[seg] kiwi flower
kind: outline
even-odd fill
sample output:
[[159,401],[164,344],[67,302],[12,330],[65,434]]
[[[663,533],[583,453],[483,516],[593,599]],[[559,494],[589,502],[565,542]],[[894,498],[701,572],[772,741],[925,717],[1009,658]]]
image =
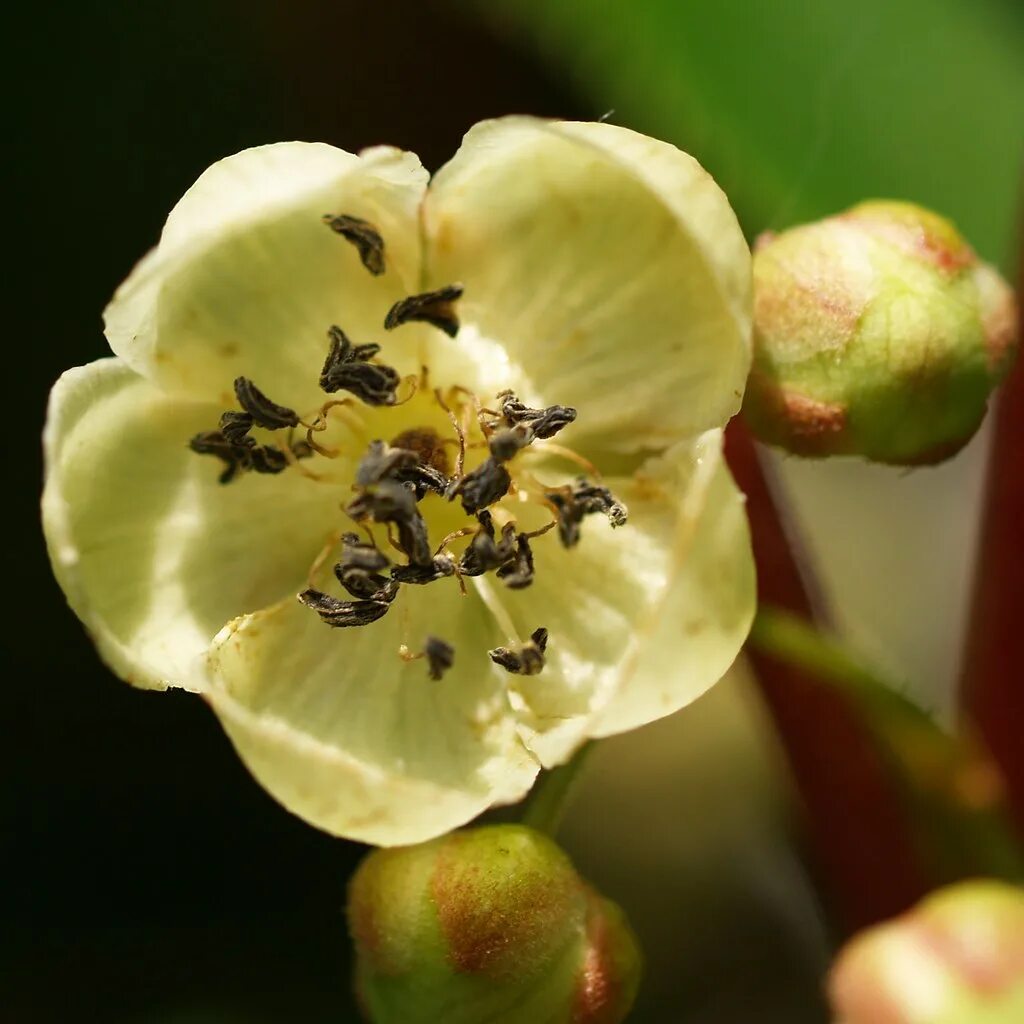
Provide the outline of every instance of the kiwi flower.
[[110,668],[136,687],[191,689],[209,702],[252,774],[287,808],[326,831],[382,846],[432,838],[528,790],[539,768],[564,762],[584,740],[637,727],[693,701],[725,672],[745,639],[754,605],[753,571],[742,501],[722,460],[721,429],[740,404],[750,361],[750,255],[725,196],[694,160],[672,147],[616,126],[511,117],[475,125],[454,158],[430,180],[415,155],[385,146],[352,154],[321,144],[285,143],[248,150],[212,165],[171,211],[157,247],[135,268],[105,311],[106,336],[115,355],[68,371],[53,388],[45,434],[44,524],[55,575]]

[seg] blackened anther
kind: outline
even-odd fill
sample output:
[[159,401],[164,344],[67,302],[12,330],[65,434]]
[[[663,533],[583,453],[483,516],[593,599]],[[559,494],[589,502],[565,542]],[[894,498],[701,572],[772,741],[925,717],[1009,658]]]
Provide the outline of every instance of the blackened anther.
[[454,665],[454,648],[442,639],[434,636],[428,636],[424,648],[424,654],[428,664],[428,674],[430,678],[436,681],[441,679],[444,673]]
[[387,406],[396,404],[396,391],[401,379],[396,370],[388,366],[367,362],[380,351],[380,346],[372,343],[354,346],[339,326],[332,325],[328,331],[331,347],[320,374],[319,385],[327,394],[346,389],[369,406]]
[[534,578],[534,559],[528,535],[520,532],[517,539],[516,552],[514,558],[497,570],[497,575],[505,585],[512,589],[524,589],[532,583]]
[[461,495],[462,508],[469,514],[477,513],[498,501],[507,494],[511,485],[511,477],[506,467],[492,457],[489,457],[477,467],[454,483],[448,490],[449,501]]
[[463,285],[453,284],[433,291],[407,297],[396,303],[389,311],[384,322],[384,327],[388,330],[392,330],[409,321],[422,321],[440,329],[453,338],[457,335],[460,324],[453,305],[463,294]]
[[537,675],[545,666],[545,654],[548,636],[547,630],[542,627],[534,631],[527,643],[514,647],[500,647],[490,650],[488,654],[492,661],[510,673],[522,675]]
[[512,391],[501,392],[498,397],[502,399],[501,408],[502,416],[507,426],[521,424],[528,425],[536,439],[549,439],[576,419],[578,411],[574,408],[556,405],[540,409],[530,408],[523,404]]
[[628,518],[628,510],[606,487],[589,483],[585,477],[579,477],[574,485],[546,491],[544,496],[556,508],[559,537],[564,547],[571,548],[580,541],[580,524],[585,516],[597,513],[605,513],[613,527],[624,526]]
[[256,425],[271,430],[297,426],[299,422],[298,416],[294,410],[274,403],[247,378],[239,375],[234,382],[234,389],[236,397],[243,410],[251,416]]
[[354,216],[325,214],[322,219],[325,224],[355,246],[364,267],[374,276],[381,276],[385,271],[384,244],[382,237],[374,226],[365,220]]
[[366,625],[380,619],[388,610],[390,606],[389,602],[382,600],[363,600],[347,601],[334,598],[311,587],[297,595],[300,602],[316,611],[323,621],[333,627],[340,628]]

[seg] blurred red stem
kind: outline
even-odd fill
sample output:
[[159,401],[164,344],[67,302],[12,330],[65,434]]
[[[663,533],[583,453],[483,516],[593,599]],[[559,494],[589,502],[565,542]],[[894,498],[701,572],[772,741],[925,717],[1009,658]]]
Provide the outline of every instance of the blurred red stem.
[[[812,848],[840,921],[851,930],[885,919],[907,908],[923,894],[927,887],[900,797],[892,787],[869,732],[843,696],[802,670],[749,646],[747,652],[787,756],[805,809]],[[810,594],[815,588],[806,563],[800,568],[748,431],[737,417],[728,427],[725,450],[735,478],[746,495],[757,571],[759,603],[777,606],[823,626],[821,611],[816,616]]]
[[[967,639],[962,687],[964,707],[978,729],[1001,772],[1006,788],[1006,799],[1012,818],[1024,836],[1024,359],[1019,358],[1002,389],[995,420],[970,629]],[[1024,242],[1022,238],[1018,296],[1024,298]],[[1021,329],[1024,334],[1024,304],[1021,306]]]

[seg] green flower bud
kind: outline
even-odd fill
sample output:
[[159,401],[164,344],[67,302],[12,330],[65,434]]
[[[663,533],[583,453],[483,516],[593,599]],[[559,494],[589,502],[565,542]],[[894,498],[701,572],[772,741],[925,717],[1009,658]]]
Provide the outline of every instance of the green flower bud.
[[640,971],[640,954],[633,934],[619,909],[586,886],[567,857],[549,838],[521,825],[498,825],[456,832],[422,845],[373,851],[364,861],[350,883],[348,917],[357,956],[356,991],[368,1017],[377,1024],[476,1024],[485,1020],[492,1024],[617,1024],[625,1018],[635,997]]
[[1017,1024],[1024,1019],[1024,890],[996,881],[974,881],[937,891],[904,916],[861,933],[842,950],[833,969],[829,987],[834,1007],[842,1024]]
[[911,465],[939,462],[961,449],[981,424],[990,392],[1009,367],[1016,344],[1016,311],[1012,291],[992,267],[981,262],[948,220],[910,203],[870,200],[832,218],[759,239],[754,256],[755,314],[755,355],[744,404],[744,414],[758,438],[804,456],[850,454],[885,463]]

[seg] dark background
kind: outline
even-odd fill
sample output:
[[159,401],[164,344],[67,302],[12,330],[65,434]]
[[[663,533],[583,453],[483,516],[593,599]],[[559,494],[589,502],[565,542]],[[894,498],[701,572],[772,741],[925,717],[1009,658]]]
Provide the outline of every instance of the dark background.
[[345,880],[362,849],[324,836],[283,811],[252,782],[204,704],[188,695],[133,692],[104,669],[49,572],[36,511],[42,478],[37,444],[49,387],[64,368],[105,355],[99,311],[133,264],[156,241],[167,211],[209,163],[244,147],[284,139],[322,140],[350,150],[385,142],[415,151],[434,170],[455,151],[463,131],[480,118],[515,111],[586,118],[594,112],[567,94],[535,60],[439,3],[391,4],[202,0],[162,4],[83,1],[34,12],[8,39],[18,70],[12,77],[16,163],[6,206],[26,244],[9,254],[16,274],[6,305],[7,506],[18,514],[6,537],[8,579],[15,584],[4,632],[4,769],[0,779],[3,947],[0,951],[0,1018],[6,1024],[83,1021],[320,1021],[348,1019],[348,946],[341,915]]

